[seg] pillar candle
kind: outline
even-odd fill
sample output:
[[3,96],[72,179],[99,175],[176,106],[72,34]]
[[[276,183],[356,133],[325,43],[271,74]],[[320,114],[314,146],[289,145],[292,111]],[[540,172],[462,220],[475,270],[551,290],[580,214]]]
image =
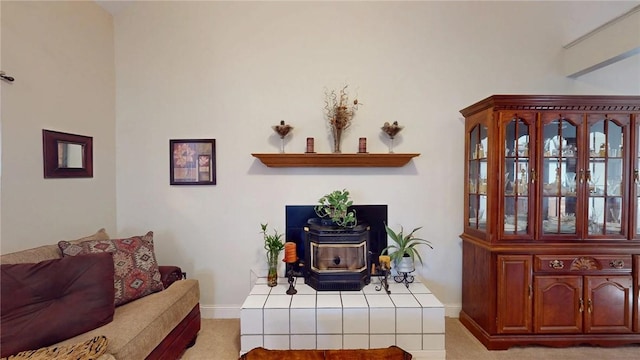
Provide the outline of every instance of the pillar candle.
[[390,268],[390,256],[386,255],[380,255],[379,258],[380,268],[381,266],[382,270],[389,270]]
[[358,152],[361,153],[365,153],[367,152],[366,147],[366,137],[360,137],[359,140],[359,148]]
[[296,243],[292,242],[286,242],[285,244],[285,248],[284,261],[288,263],[292,263],[297,261]]
[[313,153],[314,151],[314,138],[312,137],[307,137],[306,142],[306,152],[309,153]]

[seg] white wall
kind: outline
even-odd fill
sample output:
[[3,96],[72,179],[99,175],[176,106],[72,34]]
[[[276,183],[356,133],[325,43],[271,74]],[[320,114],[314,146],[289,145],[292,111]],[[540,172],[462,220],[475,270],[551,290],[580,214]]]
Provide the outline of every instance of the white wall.
[[[249,290],[251,271],[265,268],[259,224],[264,221],[284,232],[284,205],[314,203],[323,193],[340,188],[350,189],[357,204],[388,204],[391,226],[426,226],[419,234],[433,241],[436,249],[424,253],[426,264],[419,272],[453,315],[460,301],[460,233],[462,229],[463,124],[458,110],[493,93],[640,94],[639,56],[572,80],[561,76],[561,46],[590,30],[583,24],[617,15],[618,2],[336,2],[136,2],[113,18],[92,2],[1,2],[1,68],[17,78],[14,84],[2,83],[2,135],[1,253],[86,235],[103,226],[114,236],[127,236],[154,230],[160,262],[179,265],[201,283],[204,316],[233,315]],[[406,168],[360,169],[266,168],[249,154],[253,152],[278,152],[278,141],[270,127],[283,119],[296,126],[286,148],[290,152],[303,152],[306,136],[316,137],[316,151],[330,152],[330,141],[322,114],[324,88],[335,89],[347,82],[363,104],[343,144],[344,152],[356,152],[358,136],[367,136],[369,152],[386,152],[386,142],[379,129],[383,122],[396,120],[406,127],[399,137],[396,152],[421,152]],[[45,128],[93,136],[95,169],[93,179],[42,179],[41,129]],[[216,138],[218,186],[168,186],[169,139]]]
[[[13,83],[2,82],[2,139],[1,254],[91,234],[101,227],[116,231],[115,180],[115,85],[113,31],[112,17],[93,2],[36,2],[2,1],[1,26],[2,69],[15,78]],[[43,179],[42,128],[94,137],[94,177],[81,179]]]
[[[250,270],[266,267],[258,225],[264,221],[284,232],[284,207],[288,204],[313,204],[321,195],[334,189],[349,188],[357,204],[389,204],[389,222],[392,227],[425,227],[419,234],[435,243],[434,251],[424,251],[426,265],[418,271],[438,297],[453,309],[460,305],[460,295],[463,168],[463,123],[458,110],[494,93],[562,93],[639,94],[638,82],[609,84],[605,79],[592,79],[588,85],[561,76],[561,46],[568,41],[561,25],[567,4],[551,2],[329,2],[145,2],[134,4],[115,17],[117,94],[116,129],[117,142],[118,232],[129,234],[155,230],[159,260],[180,264],[191,276],[200,279],[204,313],[223,316],[241,304],[250,287]],[[331,148],[322,110],[324,88],[335,89],[346,83],[363,104],[343,144],[343,152],[356,152],[358,136],[368,137],[369,152],[386,152],[386,144],[379,127],[386,121],[399,121],[405,128],[395,151],[422,153],[404,168],[374,169],[265,168],[251,152],[278,152],[278,141],[270,127],[283,119],[295,127],[286,147],[289,152],[304,152],[306,136],[316,137],[316,151],[329,152]],[[217,186],[169,186],[169,139],[213,138],[217,139]]]

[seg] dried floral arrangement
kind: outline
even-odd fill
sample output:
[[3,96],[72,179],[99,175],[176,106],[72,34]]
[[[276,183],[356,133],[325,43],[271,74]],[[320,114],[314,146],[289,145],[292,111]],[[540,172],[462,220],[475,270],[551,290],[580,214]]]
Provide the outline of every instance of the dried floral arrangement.
[[325,114],[330,126],[334,141],[334,152],[340,153],[340,141],[344,130],[350,127],[352,119],[360,104],[356,98],[353,102],[349,102],[349,96],[347,92],[348,85],[346,85],[337,93],[334,89],[330,92],[325,91]]

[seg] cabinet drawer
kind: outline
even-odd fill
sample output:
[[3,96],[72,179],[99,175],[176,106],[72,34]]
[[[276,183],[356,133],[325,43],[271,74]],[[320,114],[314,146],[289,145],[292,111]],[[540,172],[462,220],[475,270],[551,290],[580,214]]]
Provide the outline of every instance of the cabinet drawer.
[[632,267],[632,259],[631,255],[582,255],[578,256],[574,255],[537,255],[534,259],[534,272],[550,272],[554,273],[563,272],[630,272]]

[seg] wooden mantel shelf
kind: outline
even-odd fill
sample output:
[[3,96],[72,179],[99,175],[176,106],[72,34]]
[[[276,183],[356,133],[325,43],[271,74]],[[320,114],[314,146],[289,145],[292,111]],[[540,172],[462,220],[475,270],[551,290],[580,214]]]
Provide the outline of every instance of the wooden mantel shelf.
[[421,155],[418,153],[381,153],[377,154],[371,153],[357,153],[353,154],[335,153],[251,153],[255,157],[268,167],[401,167],[407,164],[412,158]]

